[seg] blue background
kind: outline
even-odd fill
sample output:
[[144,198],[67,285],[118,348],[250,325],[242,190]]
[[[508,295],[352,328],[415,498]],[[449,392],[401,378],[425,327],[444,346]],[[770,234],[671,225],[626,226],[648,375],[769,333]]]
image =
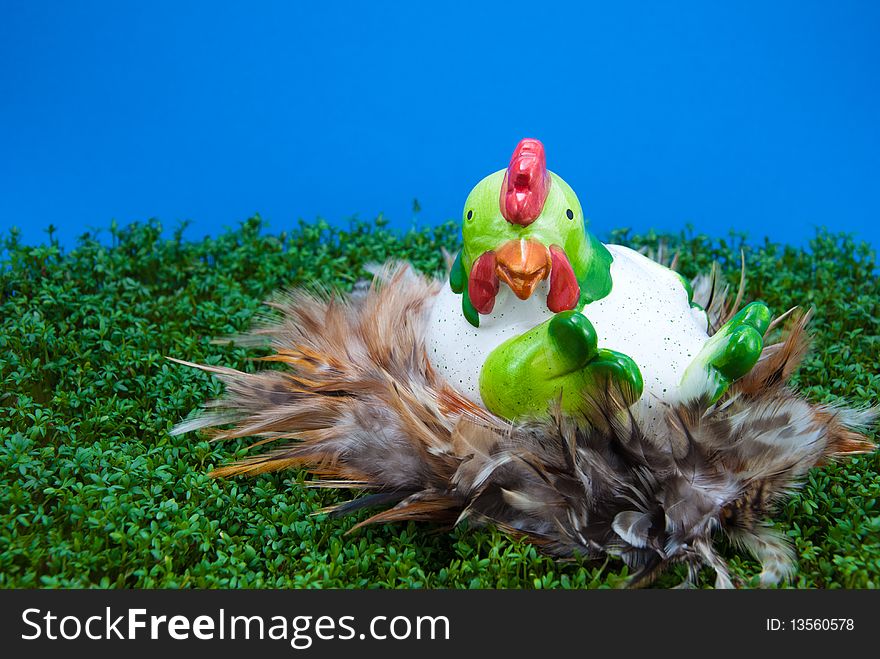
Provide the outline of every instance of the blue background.
[[504,166],[521,136],[536,136],[546,144],[549,166],[574,185],[594,231],[604,237],[614,227],[680,229],[687,223],[722,237],[732,228],[802,245],[820,224],[877,243],[880,205],[880,2],[578,3],[578,7],[549,2],[339,3],[103,3],[0,0],[0,232],[18,224],[30,242],[46,239],[42,229],[54,222],[66,244],[89,228],[157,216],[169,230],[183,218],[195,222],[185,235],[195,239],[260,212],[275,231],[320,216],[340,224],[355,214],[366,220],[382,212],[400,229],[413,225],[412,198],[421,202],[420,224],[458,217],[469,189],[484,175]]

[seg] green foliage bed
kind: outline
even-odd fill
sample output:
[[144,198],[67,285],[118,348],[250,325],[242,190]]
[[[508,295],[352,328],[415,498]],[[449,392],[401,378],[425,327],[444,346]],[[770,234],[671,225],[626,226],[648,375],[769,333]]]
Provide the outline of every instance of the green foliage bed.
[[[364,275],[362,265],[399,257],[428,272],[441,268],[441,246],[456,247],[459,231],[453,223],[400,235],[386,229],[382,220],[339,231],[319,222],[272,235],[253,217],[235,231],[191,243],[178,233],[166,240],[156,222],[111,229],[112,247],[85,236],[67,253],[56,244],[26,246],[7,233],[0,271],[0,529],[0,587],[441,587],[568,588],[617,586],[627,573],[618,561],[555,563],[492,529],[437,532],[429,526],[377,527],[345,535],[357,519],[330,519],[310,513],[347,495],[304,487],[304,474],[267,475],[248,480],[211,480],[206,474],[211,468],[243,454],[247,442],[212,444],[191,435],[170,438],[169,428],[222,389],[206,375],[165,361],[164,355],[252,370],[254,352],[211,343],[211,338],[243,331],[270,293],[317,278],[326,285],[347,289]],[[819,233],[807,250],[767,243],[759,248],[744,246],[748,267],[747,299],[763,298],[778,313],[796,304],[815,305],[816,347],[796,378],[800,387],[813,401],[875,404],[879,397],[880,290],[871,249],[846,237]],[[800,567],[794,587],[877,587],[880,583],[880,455],[813,470],[803,489],[780,510],[774,521],[796,546]],[[655,246],[661,239],[680,252],[681,270],[690,277],[717,259],[735,284],[742,236],[719,240],[692,234],[635,237],[616,231],[610,241]],[[749,557],[725,547],[733,572],[743,585],[754,585],[758,567]],[[681,581],[684,572],[668,574],[658,585],[669,586]]]

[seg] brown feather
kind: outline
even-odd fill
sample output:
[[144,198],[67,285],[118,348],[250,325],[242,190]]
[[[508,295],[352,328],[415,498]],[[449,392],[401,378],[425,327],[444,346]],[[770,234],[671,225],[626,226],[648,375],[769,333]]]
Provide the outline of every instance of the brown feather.
[[746,272],[746,267],[744,251],[740,251],[741,260],[740,277],[736,297],[731,308],[720,316],[717,327],[724,325],[728,321],[738,312],[745,292]]

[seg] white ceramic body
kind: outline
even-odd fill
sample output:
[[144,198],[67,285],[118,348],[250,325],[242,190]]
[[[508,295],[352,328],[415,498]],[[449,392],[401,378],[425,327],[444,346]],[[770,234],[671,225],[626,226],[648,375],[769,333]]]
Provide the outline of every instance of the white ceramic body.
[[[690,306],[685,288],[675,273],[635,251],[624,246],[606,245],[613,258],[611,266],[612,290],[606,297],[585,306],[582,312],[596,328],[599,348],[611,349],[626,354],[636,362],[643,377],[644,391],[641,399],[634,409],[642,420],[658,419],[664,407],[657,402],[678,403],[679,384],[684,371],[708,339],[706,314]],[[432,365],[455,389],[481,405],[479,378],[480,370],[488,354],[506,340],[519,335],[553,316],[546,303],[549,284],[544,280],[528,300],[521,301],[502,283],[492,314],[480,316],[480,328],[475,328],[465,319],[461,310],[461,296],[453,292],[447,283],[436,298],[429,320],[427,344],[428,355]]]

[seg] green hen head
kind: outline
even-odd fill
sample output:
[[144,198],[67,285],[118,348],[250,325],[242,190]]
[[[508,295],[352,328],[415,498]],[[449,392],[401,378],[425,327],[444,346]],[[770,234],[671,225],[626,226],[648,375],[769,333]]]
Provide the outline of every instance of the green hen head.
[[574,191],[562,178],[547,170],[543,145],[538,140],[524,139],[518,145],[507,168],[487,176],[474,187],[467,199],[463,212],[463,248],[454,265],[450,280],[453,290],[463,294],[463,310],[469,321],[478,327],[480,314],[491,313],[500,286],[505,283],[521,300],[530,297],[542,280],[549,279],[548,307],[555,312],[582,307],[587,303],[605,296],[611,289],[610,271],[611,255],[599,241],[586,230],[581,205]]

